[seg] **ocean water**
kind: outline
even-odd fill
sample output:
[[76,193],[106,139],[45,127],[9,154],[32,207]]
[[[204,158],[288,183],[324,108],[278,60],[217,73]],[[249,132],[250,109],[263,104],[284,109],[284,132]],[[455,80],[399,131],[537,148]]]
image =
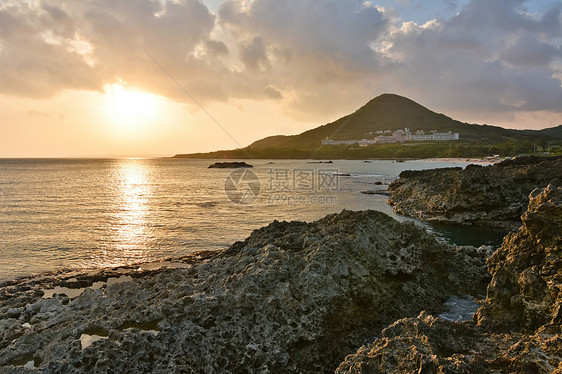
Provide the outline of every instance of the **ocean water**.
[[[335,161],[330,164],[301,160],[252,160],[253,169],[207,169],[212,160],[164,159],[0,159],[0,280],[65,268],[89,268],[110,267],[185,255],[197,250],[219,250],[247,237],[252,231],[275,220],[314,220],[343,209],[359,210],[368,209],[380,210],[402,221],[411,219],[394,214],[387,204],[385,196],[360,194],[360,190],[385,189],[374,182],[390,183],[402,171],[468,165],[463,162],[410,161],[399,163],[392,161]],[[447,225],[432,226],[415,221],[447,240],[464,244],[497,244],[502,236],[494,230],[455,227],[450,230]]]

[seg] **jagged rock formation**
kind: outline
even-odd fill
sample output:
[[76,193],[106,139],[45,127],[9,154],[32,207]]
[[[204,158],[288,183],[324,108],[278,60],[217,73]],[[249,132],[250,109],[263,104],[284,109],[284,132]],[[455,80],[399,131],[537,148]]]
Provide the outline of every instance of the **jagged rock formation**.
[[536,190],[531,194],[528,209],[522,218],[523,224],[517,233],[507,235],[502,246],[488,261],[488,266],[493,278],[488,287],[486,301],[476,314],[473,322],[452,322],[433,317],[423,312],[416,318],[407,318],[399,320],[384,330],[381,338],[368,345],[362,347],[339,366],[336,373],[562,373],[562,259],[561,255],[562,237],[562,188],[549,186],[543,190]]
[[520,218],[527,206],[529,193],[538,187],[543,188],[549,184],[562,185],[562,157],[543,158],[539,157],[524,157],[513,160],[508,160],[492,166],[484,167],[477,165],[470,165],[465,168],[451,168],[416,171],[404,171],[389,187],[392,193],[388,201],[397,213],[432,221],[441,221],[468,224],[482,224],[511,228],[520,226]]
[[[91,287],[75,298],[60,293],[51,298],[41,298],[41,288],[55,286],[84,287],[114,274],[106,271],[95,274],[65,274],[4,284],[0,292],[0,372],[26,372],[30,366],[51,373],[96,372],[193,372],[198,373],[221,372],[324,372],[334,370],[342,359],[396,318],[416,315],[423,309],[437,313],[448,296],[483,293],[489,280],[484,263],[486,250],[469,247],[455,247],[437,241],[423,230],[410,223],[399,223],[382,213],[373,211],[357,212],[344,211],[312,223],[294,222],[275,222],[252,233],[250,237],[219,253],[208,252],[182,259],[186,268],[144,272],[128,271],[129,280],[95,289]],[[88,346],[85,341],[90,335],[97,339]]]
[[562,188],[550,186],[543,190],[536,190],[531,193],[529,206],[522,218],[523,225],[518,232],[507,235],[501,248],[495,252],[487,262],[492,278],[487,291],[487,301],[477,314],[478,324],[496,328],[511,329],[515,326],[532,332],[541,326],[558,326],[558,331],[562,323]]

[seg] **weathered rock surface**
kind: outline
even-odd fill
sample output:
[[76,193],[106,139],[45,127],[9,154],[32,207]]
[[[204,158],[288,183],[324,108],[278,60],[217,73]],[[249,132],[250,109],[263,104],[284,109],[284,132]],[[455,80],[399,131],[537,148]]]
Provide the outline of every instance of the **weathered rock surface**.
[[508,160],[492,166],[483,167],[478,165],[470,165],[465,168],[451,168],[416,171],[403,171],[398,179],[388,187],[392,192],[388,202],[393,206],[394,212],[426,220],[452,222],[466,224],[483,224],[511,228],[520,226],[520,218],[529,203],[528,194],[536,188],[544,188],[549,184],[562,185],[562,157],[543,158],[539,157],[524,157],[513,160]]
[[532,331],[544,325],[560,326],[562,322],[562,188],[550,185],[542,190],[537,189],[531,193],[529,207],[522,217],[522,226],[517,233],[510,233],[504,239],[502,247],[495,252],[487,262],[492,278],[487,290],[487,301],[477,314],[478,323],[496,328],[509,329],[517,328]]
[[363,347],[340,364],[337,373],[562,373],[562,259],[561,255],[562,235],[562,189],[550,186],[543,190],[536,190],[531,194],[528,209],[522,218],[523,224],[517,233],[507,235],[502,246],[487,262],[492,277],[484,304],[475,315],[474,322],[452,322],[433,317],[423,312],[416,318],[407,318],[399,320],[384,330],[381,338]]
[[451,374],[494,373],[562,373],[561,361],[562,339],[559,334],[538,333],[534,334],[506,333],[491,333],[470,322],[451,322],[422,312],[417,318],[409,318],[398,320],[383,331],[381,338],[368,345],[363,346],[354,354],[347,357],[336,370],[337,374],[350,373],[423,373],[428,374],[447,373]]
[[[438,241],[421,229],[410,223],[399,223],[384,214],[372,211],[358,212],[343,211],[312,223],[294,222],[274,222],[222,252],[207,252],[182,259],[186,268],[152,271],[129,271],[129,280],[95,289],[89,288],[74,299],[60,293],[51,298],[42,298],[41,288],[48,286],[83,287],[113,275],[106,270],[96,274],[64,275],[4,283],[0,293],[0,372],[25,372],[34,367],[50,373],[97,372],[192,372],[199,373],[222,372],[325,372],[334,370],[342,359],[367,340],[371,340],[385,326],[398,318],[417,315],[422,309],[437,313],[450,295],[477,294],[483,292],[489,280],[484,264],[485,250],[471,247],[455,247]],[[90,336],[98,340],[86,342]]]

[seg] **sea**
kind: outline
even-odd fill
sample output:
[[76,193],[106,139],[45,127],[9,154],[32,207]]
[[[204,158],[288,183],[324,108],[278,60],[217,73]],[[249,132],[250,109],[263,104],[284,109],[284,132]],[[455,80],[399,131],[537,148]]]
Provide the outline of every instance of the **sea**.
[[420,160],[400,162],[389,160],[334,160],[330,163],[311,160],[249,160],[253,168],[233,169],[207,168],[218,160],[204,160],[156,158],[152,159],[0,159],[0,281],[64,269],[92,269],[120,266],[184,256],[196,251],[225,249],[236,241],[244,240],[251,232],[273,221],[312,221],[342,210],[379,210],[400,221],[411,221],[423,227],[443,240],[460,245],[499,245],[505,232],[492,229],[445,224],[434,225],[395,214],[387,203],[387,196],[361,193],[366,190],[384,190],[402,171],[449,167],[466,167],[470,162],[454,160]]

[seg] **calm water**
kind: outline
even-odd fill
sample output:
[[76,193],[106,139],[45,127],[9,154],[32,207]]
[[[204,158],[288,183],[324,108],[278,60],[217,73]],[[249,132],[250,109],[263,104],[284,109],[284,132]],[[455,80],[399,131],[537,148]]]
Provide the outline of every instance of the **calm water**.
[[[383,196],[359,194],[360,190],[382,188],[373,184],[377,181],[391,182],[402,170],[457,166],[466,166],[466,163],[411,161],[400,163],[389,161],[336,161],[332,164],[315,164],[305,161],[253,160],[254,168],[246,174],[241,169],[229,178],[232,169],[208,169],[209,160],[162,159],[97,159],[35,160],[0,160],[0,280],[62,268],[86,268],[114,266],[183,255],[199,250],[215,250],[227,247],[236,240],[242,240],[254,230],[275,220],[314,220],[343,209],[377,209],[402,220],[408,219],[394,214]],[[444,225],[433,230],[452,241],[476,244],[497,242],[499,233],[483,230],[477,233],[456,228],[452,232]],[[225,182],[229,189],[230,199],[225,190]],[[337,177],[335,173],[351,174]]]

